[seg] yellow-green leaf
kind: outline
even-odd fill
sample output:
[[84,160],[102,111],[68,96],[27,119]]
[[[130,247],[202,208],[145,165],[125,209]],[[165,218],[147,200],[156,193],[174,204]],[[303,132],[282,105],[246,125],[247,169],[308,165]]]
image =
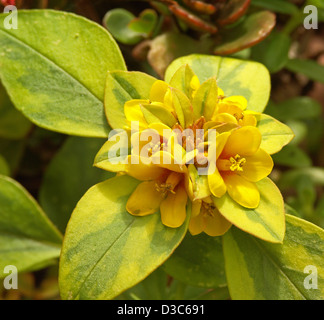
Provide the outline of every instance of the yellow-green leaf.
[[257,127],[260,131],[262,136],[261,148],[271,155],[278,152],[294,138],[294,134],[292,130],[286,125],[277,120],[272,117],[265,114],[256,115],[257,121]]
[[268,178],[266,178],[256,183],[260,193],[260,205],[255,209],[248,209],[241,206],[231,199],[227,194],[220,198],[214,198],[214,202],[221,214],[229,221],[237,227],[263,240],[275,243],[281,243],[284,237],[285,231],[284,204],[283,199],[279,190],[273,182]]
[[[116,172],[124,172],[126,169],[126,159],[130,151],[128,147],[128,137],[125,136],[123,132],[119,133],[121,134],[117,134],[104,143],[104,144],[100,149],[95,158],[94,162],[94,166],[107,171]],[[110,153],[112,150],[114,153]],[[115,157],[111,156],[114,154]]]
[[194,96],[193,103],[194,117],[196,121],[201,115],[205,117],[207,121],[210,120],[216,107],[218,99],[218,90],[216,80],[215,78],[210,78],[201,85]]
[[127,124],[126,118],[124,114],[124,106],[125,102],[135,99],[149,99],[150,95],[150,91],[153,84],[157,79],[154,78],[144,73],[138,72],[114,71],[108,73],[106,82],[105,103],[105,108],[106,116],[110,125],[114,129],[123,129]]
[[177,115],[179,122],[183,128],[187,128],[188,127],[192,124],[193,120],[193,111],[191,103],[189,99],[183,92],[179,90],[174,88],[170,88],[172,103],[173,106]]
[[191,67],[194,72],[198,77],[201,83],[212,77],[216,77],[217,84],[224,92],[226,96],[240,95],[245,97],[248,102],[248,110],[262,112],[265,108],[268,102],[270,93],[270,76],[268,70],[261,64],[256,62],[246,61],[230,58],[225,58],[216,56],[202,55],[195,54],[176,59],[176,60],[171,63],[166,72],[165,80],[169,82],[174,74],[180,66],[187,64]]
[[126,66],[118,46],[107,30],[95,23],[77,15],[65,12],[50,10],[19,10],[19,29],[6,29],[3,24],[7,14],[0,14],[0,74],[2,82],[15,106],[28,118],[36,124],[47,129],[74,135],[97,137],[106,137],[110,129],[104,116],[103,102],[107,70],[125,70]]
[[[272,244],[255,238],[234,227],[233,227],[223,236],[223,247],[225,259],[225,263],[226,275],[230,293],[233,300],[324,300],[324,230],[304,220],[290,215],[286,215],[286,224],[287,228],[285,238],[283,244]],[[317,283],[317,288],[310,288]]]
[[53,263],[60,255],[62,236],[47,217],[37,203],[25,189],[15,181],[8,177],[0,176],[0,278],[7,275],[2,273],[6,265],[12,265],[16,266],[19,272],[38,270]]
[[194,165],[190,164],[188,167],[189,176],[192,183],[192,188],[194,200],[202,199],[207,197],[211,195],[211,192],[208,183],[208,176],[206,175],[200,175],[199,176],[198,171]]
[[141,108],[142,111],[145,119],[149,124],[152,123],[162,122],[171,128],[175,125],[177,121],[176,119],[169,110],[168,110],[163,106],[161,106],[153,104],[149,104],[147,105],[142,105]]
[[190,67],[189,65],[183,65],[175,72],[170,81],[170,86],[182,91],[182,92],[186,94],[186,96],[191,97],[192,93],[192,89],[191,84],[192,79],[195,75],[193,71]]
[[125,175],[110,179],[91,188],[79,202],[68,225],[61,256],[59,280],[62,299],[112,299],[145,278],[169,257],[182,240],[187,230],[189,218],[180,228],[168,228],[161,223],[161,218],[159,212],[145,217],[136,217],[126,212],[126,203],[130,195],[135,189],[139,181]]

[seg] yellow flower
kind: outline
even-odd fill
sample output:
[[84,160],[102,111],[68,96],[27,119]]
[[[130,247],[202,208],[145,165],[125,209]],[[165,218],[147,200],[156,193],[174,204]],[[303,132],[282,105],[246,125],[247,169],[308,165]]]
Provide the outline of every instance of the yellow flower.
[[[256,183],[268,176],[272,171],[273,163],[271,156],[260,147],[262,137],[257,125],[257,119],[260,113],[247,110],[247,100],[241,96],[226,96],[217,85],[214,77],[200,84],[198,76],[194,75],[182,81],[177,76],[176,89],[161,80],[154,81],[148,99],[134,99],[125,103],[124,111],[128,126],[127,135],[133,146],[125,164],[116,168],[122,168],[122,172],[141,181],[128,200],[126,208],[129,213],[135,216],[143,216],[160,212],[162,223],[169,227],[178,228],[186,221],[188,200],[192,208],[188,231],[193,235],[203,232],[211,236],[223,235],[232,225],[216,208],[216,198],[221,198],[227,193],[235,202],[246,208],[258,208],[260,201],[260,194]],[[157,139],[149,141],[140,139],[141,135],[153,129],[157,134]],[[113,170],[114,163],[108,161],[105,167]],[[187,130],[193,132],[192,136],[183,135]],[[138,127],[132,127],[133,122],[138,122]],[[143,159],[142,151],[146,151],[146,155]],[[107,149],[111,145],[108,140]],[[203,162],[207,159],[207,164]]]
[[217,122],[221,122],[234,123],[240,126],[257,126],[257,121],[255,115],[258,113],[252,112],[246,111],[247,105],[247,100],[242,96],[235,96],[225,97],[223,91],[218,87],[219,101],[212,116],[211,121]]
[[[162,223],[169,227],[176,228],[181,226],[186,218],[187,193],[185,189],[184,176],[188,170],[185,164],[185,159],[182,158],[185,153],[181,146],[177,145],[180,149],[177,154],[171,147],[172,154],[167,151],[163,150],[164,145],[168,146],[174,141],[175,137],[173,134],[168,137],[163,136],[163,129],[167,129],[167,126],[160,124],[151,124],[149,128],[142,131],[136,132],[132,135],[132,139],[139,142],[139,144],[128,157],[125,173],[143,182],[139,184],[128,200],[126,208],[129,213],[135,216],[143,216],[156,213],[160,210]],[[152,128],[159,137],[159,142],[155,143],[142,142],[141,136],[149,133]],[[179,155],[177,162],[173,154]],[[147,155],[142,152],[146,147]]]
[[173,126],[177,121],[176,111],[175,110],[171,100],[170,87],[165,81],[157,80],[153,85],[150,91],[150,95],[149,99],[134,99],[129,101],[125,103],[124,108],[124,112],[130,127],[132,121],[139,121],[139,129],[142,130],[148,128],[150,123],[155,122],[161,122],[169,126]]
[[217,136],[217,154],[216,164],[217,168],[214,173],[208,176],[208,181],[211,192],[216,197],[221,197],[227,192],[234,201],[247,208],[254,208],[258,207],[260,199],[260,193],[255,183],[266,177],[271,173],[273,166],[273,161],[270,155],[260,148],[262,136],[258,129],[252,126],[245,126],[228,133],[223,133]]
[[220,236],[226,233],[232,224],[222,216],[214,205],[210,197],[203,200],[197,200],[192,203],[192,212],[191,219],[189,225],[189,230],[192,235],[196,235],[204,232],[211,236]]
[[176,228],[182,225],[186,218],[187,195],[184,184],[184,175],[185,167],[172,163],[168,165],[163,164],[159,165],[146,165],[142,163],[138,164],[129,163],[127,173],[128,174],[140,180],[148,180],[140,183],[127,201],[126,208],[129,213],[136,216],[143,216],[156,213],[160,210],[162,223],[169,227]]

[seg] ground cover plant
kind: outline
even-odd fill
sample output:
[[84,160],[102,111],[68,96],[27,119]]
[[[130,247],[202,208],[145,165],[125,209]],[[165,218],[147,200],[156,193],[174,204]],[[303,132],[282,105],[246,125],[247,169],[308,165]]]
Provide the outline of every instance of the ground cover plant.
[[[1,1],[10,12],[0,14],[0,255],[0,299],[55,299],[106,300],[110,299],[319,300],[324,299],[324,183],[323,122],[324,44],[323,37],[324,3],[318,0],[308,1],[197,1],[21,1]],[[18,272],[18,289],[13,289],[15,272]]]

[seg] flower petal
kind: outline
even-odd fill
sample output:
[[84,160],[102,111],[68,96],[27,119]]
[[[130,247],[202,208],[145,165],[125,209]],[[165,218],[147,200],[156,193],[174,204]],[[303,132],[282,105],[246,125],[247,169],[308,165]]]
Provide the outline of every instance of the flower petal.
[[177,162],[175,160],[173,156],[169,153],[165,151],[158,151],[152,155],[152,162],[158,167],[167,169],[171,171],[182,173],[183,173],[187,172],[187,168],[183,162],[182,164],[182,158],[178,157],[179,158]]
[[245,126],[233,131],[232,132],[228,139],[221,156],[223,158],[228,158],[232,156],[236,156],[237,154],[241,156],[250,156],[257,152],[260,146],[262,138],[260,131],[256,127],[250,126]]
[[217,114],[225,113],[235,116],[233,115],[237,115],[238,116],[243,114],[243,110],[239,107],[233,104],[227,103],[222,103],[224,102],[220,103],[217,109],[217,110],[216,114],[215,112],[212,119],[214,119],[215,116],[217,116]]
[[158,211],[160,205],[163,200],[163,196],[161,192],[158,192],[155,186],[156,181],[146,181],[139,184],[128,200],[126,206],[127,211],[132,215],[141,216],[152,214]]
[[162,123],[151,123],[150,125],[149,123],[149,128],[153,130],[156,130],[163,139],[167,141],[170,137],[172,134],[172,129],[166,125]]
[[247,107],[247,99],[245,97],[241,96],[231,96],[222,100],[222,102],[227,104],[232,105],[230,104],[237,106],[242,110],[245,110]]
[[134,121],[138,121],[139,123],[139,127],[142,128],[146,128],[148,124],[147,124],[140,106],[142,104],[149,104],[149,100],[145,100],[135,99],[136,100],[131,100],[126,102],[124,106],[124,111],[126,119],[130,122]]
[[196,235],[197,235],[204,231],[206,227],[206,222],[203,216],[203,214],[198,214],[200,215],[191,218],[189,224],[189,231],[193,236]]
[[195,217],[199,215],[201,210],[202,202],[201,200],[195,200],[197,201],[192,201],[191,216],[191,217]]
[[232,115],[228,113],[220,113],[213,116],[212,120],[219,123],[232,123],[237,124],[237,119]]
[[258,207],[260,200],[260,194],[258,189],[256,185],[252,182],[248,181],[244,178],[236,174],[232,173],[228,174],[226,172],[223,176],[227,189],[227,191],[231,198],[239,204],[244,207],[252,209]]
[[169,193],[166,199],[161,202],[160,208],[162,223],[169,227],[176,228],[181,226],[184,222],[186,218],[186,206],[188,197],[185,189],[183,186],[179,186],[175,189],[175,193]]
[[227,143],[229,136],[230,138],[231,132],[224,132],[220,134],[216,134],[216,130],[211,130],[213,131],[208,131],[208,145],[209,143],[208,150],[208,158],[210,162],[214,162],[218,159]]
[[225,234],[231,226],[232,224],[222,216],[216,208],[213,212],[213,216],[209,215],[205,215],[205,223],[206,227],[203,231],[210,236],[220,236]]
[[159,166],[149,163],[147,164],[142,162],[143,158],[138,156],[139,155],[129,155],[128,158],[128,163],[126,167],[126,173],[131,176],[137,179],[142,181],[149,180],[154,180],[159,178],[166,170],[163,168]]
[[246,162],[243,167],[243,171],[239,173],[241,176],[252,182],[257,182],[268,176],[271,172],[274,164],[272,159],[270,155],[268,153],[261,149],[260,149],[252,156],[245,157],[246,161]]
[[215,197],[219,198],[223,196],[226,192],[227,189],[224,181],[217,168],[213,174],[209,175],[208,176],[208,182],[209,188],[211,192]]
[[254,126],[254,128],[257,124],[257,120],[255,116],[251,114],[248,114],[244,113],[244,118],[240,120],[239,119],[239,124],[242,126]]
[[165,82],[161,80],[158,80],[152,85],[150,93],[150,101],[155,102],[159,102],[163,103],[164,101],[164,97],[169,87],[169,85]]

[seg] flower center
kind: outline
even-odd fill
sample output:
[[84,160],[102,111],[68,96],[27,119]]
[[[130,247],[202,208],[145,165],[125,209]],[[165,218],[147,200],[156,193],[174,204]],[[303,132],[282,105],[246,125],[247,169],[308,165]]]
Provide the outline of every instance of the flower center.
[[202,214],[205,216],[209,216],[214,217],[214,213],[215,207],[211,204],[204,201],[202,203]]
[[161,150],[163,150],[164,144],[164,143],[159,142],[155,143],[151,142],[148,145],[148,156],[150,157],[155,153]]
[[156,190],[164,195],[167,195],[168,192],[175,194],[175,192],[174,190],[176,187],[180,182],[182,178],[182,174],[180,173],[175,172],[171,172],[169,176],[167,178],[165,182],[156,182],[155,186]]
[[244,119],[244,113],[243,112],[241,113],[234,113],[233,115],[236,119],[238,122],[241,122],[239,121]]
[[243,171],[243,167],[246,162],[246,159],[237,154],[235,157],[230,157],[230,159],[219,159],[217,162],[217,166],[220,171],[233,171],[231,172],[239,171]]

